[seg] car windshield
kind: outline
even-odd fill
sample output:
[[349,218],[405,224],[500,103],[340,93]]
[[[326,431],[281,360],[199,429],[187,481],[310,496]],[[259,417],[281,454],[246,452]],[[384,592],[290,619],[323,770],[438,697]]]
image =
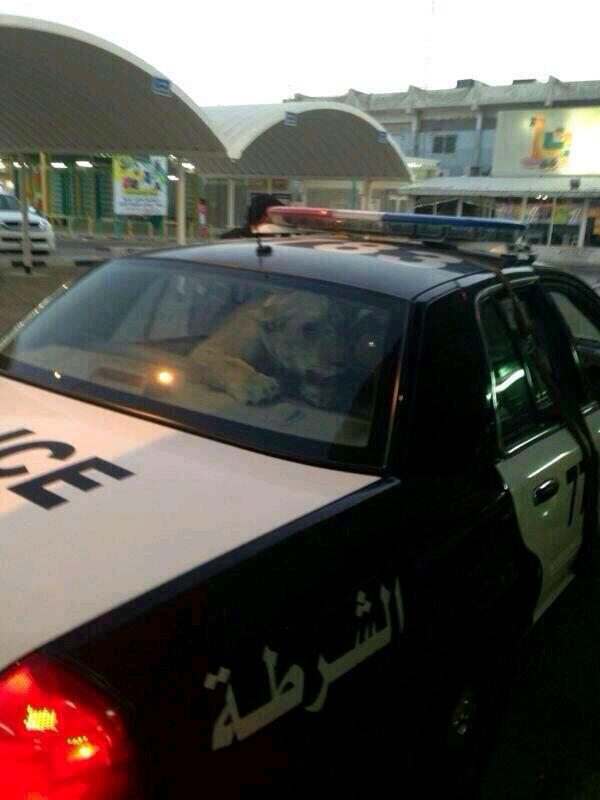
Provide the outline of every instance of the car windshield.
[[13,195],[0,194],[0,211],[19,211],[21,207],[19,202]]
[[0,371],[70,394],[147,413],[212,437],[280,455],[350,467],[382,466],[385,455],[399,347],[405,316],[405,303],[393,298],[324,283],[186,262],[143,258],[117,260],[102,266],[37,308],[0,339]]

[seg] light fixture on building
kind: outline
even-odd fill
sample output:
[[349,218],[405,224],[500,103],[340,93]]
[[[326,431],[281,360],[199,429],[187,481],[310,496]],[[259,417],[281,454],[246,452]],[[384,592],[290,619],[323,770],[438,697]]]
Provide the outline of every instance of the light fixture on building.
[[171,154],[173,153],[169,154],[169,159],[173,161],[177,161],[177,157],[173,154]]
[[190,162],[182,162],[182,166],[183,168],[188,170],[191,171],[195,170],[195,165]]
[[56,169],[67,169],[67,165],[64,162],[60,161],[53,161],[52,163],[51,161],[51,166]]
[[1,160],[0,161],[0,170],[2,170],[2,171],[6,169],[6,167],[5,163]]
[[15,161],[13,161],[13,167],[17,169],[19,169],[21,168],[21,164],[19,162]]
[[93,168],[93,163],[87,160],[76,160],[76,165],[81,168]]
[[543,202],[544,201],[548,199],[548,195],[544,195],[542,198]]
[[168,180],[173,181],[177,181],[179,180],[178,176],[169,174],[167,177],[168,177]]

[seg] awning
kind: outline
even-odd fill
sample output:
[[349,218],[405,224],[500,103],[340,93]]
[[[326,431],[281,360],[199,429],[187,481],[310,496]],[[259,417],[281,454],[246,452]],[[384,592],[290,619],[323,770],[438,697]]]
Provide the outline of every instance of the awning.
[[474,196],[481,197],[503,197],[527,195],[533,199],[537,196],[583,198],[600,197],[600,177],[580,177],[579,188],[571,188],[572,176],[534,176],[526,178],[455,176],[457,177],[438,177],[415,183],[402,189],[403,193],[412,196],[446,197],[451,198]]
[[78,30],[37,19],[0,15],[0,94],[3,111],[0,127],[0,152],[27,153],[42,151],[57,153],[137,152],[149,153],[204,153],[225,154],[225,149],[204,112],[162,74],[132,54],[108,42]]
[[339,103],[314,101],[310,102],[293,102],[269,105],[209,107],[203,110],[213,129],[219,136],[227,151],[227,158],[203,156],[193,160],[200,174],[210,176],[283,176],[331,178],[392,179],[400,181],[411,181],[411,173],[399,148],[378,122],[360,110]]

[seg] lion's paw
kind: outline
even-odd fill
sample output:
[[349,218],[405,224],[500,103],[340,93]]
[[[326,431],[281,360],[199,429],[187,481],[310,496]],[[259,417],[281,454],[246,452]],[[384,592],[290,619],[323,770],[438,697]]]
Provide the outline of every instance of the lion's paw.
[[242,384],[234,388],[233,393],[237,400],[245,404],[257,405],[263,403],[267,403],[273,400],[278,396],[280,391],[278,380],[256,372],[248,375]]

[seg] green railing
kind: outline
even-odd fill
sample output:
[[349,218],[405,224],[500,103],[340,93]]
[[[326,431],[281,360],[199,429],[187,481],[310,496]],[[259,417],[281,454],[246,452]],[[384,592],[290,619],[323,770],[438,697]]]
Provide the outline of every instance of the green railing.
[[[91,216],[80,216],[51,213],[47,215],[57,235],[73,238],[88,237],[97,238],[139,239],[176,241],[177,235],[177,221],[161,217],[157,227],[150,221],[129,217],[109,217],[95,218]],[[186,237],[190,240],[211,240],[217,237],[221,230],[210,226],[206,228],[203,236],[200,224],[189,219],[186,223]]]

